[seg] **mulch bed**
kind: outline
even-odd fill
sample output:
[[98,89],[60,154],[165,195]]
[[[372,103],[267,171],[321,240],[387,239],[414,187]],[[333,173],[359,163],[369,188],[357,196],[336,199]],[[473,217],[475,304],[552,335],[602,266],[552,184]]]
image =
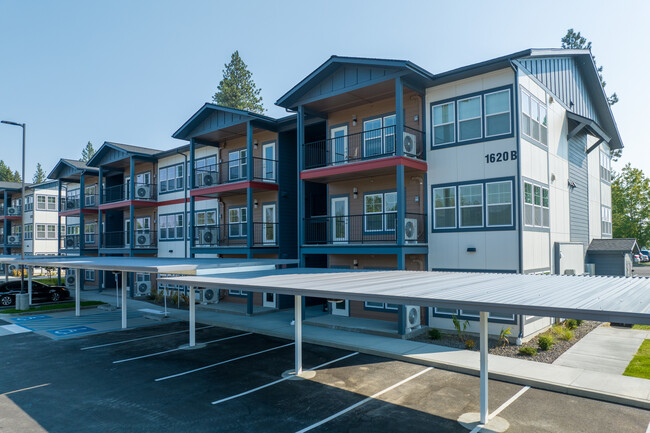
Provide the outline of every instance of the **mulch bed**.
[[[488,344],[490,354],[546,363],[552,363],[567,350],[582,338],[603,323],[592,321],[583,321],[580,326],[573,330],[574,336],[569,342],[555,337],[555,344],[548,350],[544,351],[538,348],[538,335],[519,347],[512,343],[503,347],[497,347],[497,338],[490,338]],[[427,343],[456,348],[465,349],[465,343],[459,341],[457,334],[451,334],[443,333],[441,339],[433,340],[429,337],[427,333],[422,333],[411,340]],[[532,356],[521,355],[518,350],[523,347],[532,347],[537,349],[537,355]],[[475,343],[475,347],[470,350],[479,351],[479,337],[467,337],[466,340],[473,339]]]

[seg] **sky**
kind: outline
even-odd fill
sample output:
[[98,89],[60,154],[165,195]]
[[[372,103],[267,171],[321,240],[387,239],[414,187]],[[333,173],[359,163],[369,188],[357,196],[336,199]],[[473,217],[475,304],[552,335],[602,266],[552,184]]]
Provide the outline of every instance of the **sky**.
[[[644,84],[646,71],[650,70],[650,56],[636,50],[650,43],[650,1],[611,2],[598,0],[586,1],[507,2],[503,1],[384,1],[352,2],[268,1],[150,0],[72,1],[0,0],[0,119],[27,123],[26,179],[30,182],[39,161],[48,174],[61,157],[78,159],[85,144],[90,140],[96,149],[106,140],[165,150],[183,144],[170,136],[215,93],[225,64],[237,49],[253,74],[269,116],[281,116],[287,113],[273,103],[332,55],[407,59],[435,74],[458,67],[527,49],[558,47],[568,28],[573,28],[592,42],[597,63],[603,66],[607,93],[617,92],[620,102],[612,107],[625,148],[621,160],[613,165],[616,171],[628,162],[650,175],[650,153],[645,148],[649,86]],[[0,124],[0,158],[14,169],[21,169],[21,128]]]

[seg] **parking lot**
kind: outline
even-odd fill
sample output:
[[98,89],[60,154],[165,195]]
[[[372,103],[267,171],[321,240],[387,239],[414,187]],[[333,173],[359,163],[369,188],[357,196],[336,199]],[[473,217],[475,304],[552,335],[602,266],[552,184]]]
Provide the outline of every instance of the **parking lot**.
[[[0,423],[4,431],[95,432],[118,431],[211,431],[291,432],[304,431],[385,431],[468,432],[456,421],[463,413],[479,411],[479,379],[475,377],[328,347],[304,344],[304,369],[316,368],[316,375],[310,379],[295,379],[281,375],[293,367],[293,342],[268,336],[197,324],[197,343],[208,343],[203,347],[190,350],[178,348],[187,342],[187,322],[171,322],[121,331],[77,336],[56,340],[34,332],[19,333],[1,336]],[[650,421],[649,411],[492,381],[489,385],[490,410],[509,422],[509,432],[646,432]]]

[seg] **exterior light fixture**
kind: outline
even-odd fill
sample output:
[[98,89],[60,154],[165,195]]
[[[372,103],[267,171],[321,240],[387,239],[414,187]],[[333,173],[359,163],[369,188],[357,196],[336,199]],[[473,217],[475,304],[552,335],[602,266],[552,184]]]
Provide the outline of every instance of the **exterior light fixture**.
[[352,118],[352,125],[355,126],[357,125],[357,118],[355,114]]
[[358,195],[358,191],[357,187],[354,187],[353,190],[353,198],[356,199],[357,199]]
[[258,201],[256,198],[254,201],[254,208],[258,208]]

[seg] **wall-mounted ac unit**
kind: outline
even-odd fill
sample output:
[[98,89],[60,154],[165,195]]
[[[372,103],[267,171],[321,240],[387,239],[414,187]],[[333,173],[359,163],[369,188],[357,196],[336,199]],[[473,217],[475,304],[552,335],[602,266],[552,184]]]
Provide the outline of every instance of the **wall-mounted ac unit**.
[[151,244],[151,234],[149,233],[137,233],[136,236],[136,245],[139,246],[150,246]]
[[150,295],[151,285],[150,281],[140,281],[142,282],[137,282],[137,295],[139,296]]
[[141,199],[149,199],[150,195],[151,189],[149,185],[138,185],[135,192],[136,198]]
[[218,289],[211,288],[207,288],[203,290],[203,302],[204,304],[213,303],[218,303],[219,299]]
[[416,306],[406,306],[406,312],[405,316],[406,324],[407,331],[411,331],[420,327],[420,307]]
[[214,176],[210,173],[201,173],[201,185],[206,186],[210,186],[214,184],[215,182]]
[[66,271],[65,282],[65,286],[69,288],[75,288],[76,280],[76,274],[74,270],[69,269]]
[[411,218],[405,218],[404,231],[405,229],[405,241],[409,243],[416,243],[418,239],[418,223],[417,219]]
[[7,239],[9,244],[15,245],[20,243],[20,235],[9,235]]
[[71,237],[67,237],[66,240],[65,244],[66,248],[74,248],[75,246],[75,239]]
[[7,215],[10,216],[16,216],[20,214],[20,211],[18,207],[8,207],[7,210]]
[[16,270],[18,269],[17,266],[18,265],[10,264],[8,267],[8,271],[11,273]]
[[209,229],[202,232],[202,236],[201,243],[204,244],[209,245],[216,244],[217,238],[217,231],[215,230]]
[[417,155],[417,144],[415,135],[404,131],[403,136],[403,153],[406,155]]
[[75,202],[73,200],[69,199],[66,202],[66,208],[69,209],[73,209],[75,206]]

